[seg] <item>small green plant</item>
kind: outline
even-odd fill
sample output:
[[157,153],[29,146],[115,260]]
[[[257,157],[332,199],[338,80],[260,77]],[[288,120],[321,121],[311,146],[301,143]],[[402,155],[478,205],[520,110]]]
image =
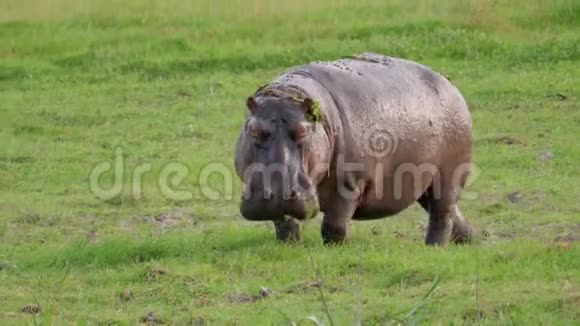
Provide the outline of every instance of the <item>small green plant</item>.
[[322,121],[322,113],[321,109],[320,104],[319,102],[315,100],[312,105],[312,109],[307,113],[306,117],[308,121],[314,122],[318,122]]

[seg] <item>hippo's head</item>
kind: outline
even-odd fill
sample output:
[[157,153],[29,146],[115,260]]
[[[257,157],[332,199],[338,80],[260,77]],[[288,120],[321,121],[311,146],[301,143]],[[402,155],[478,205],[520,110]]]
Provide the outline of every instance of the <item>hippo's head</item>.
[[249,97],[246,104],[249,110],[249,114],[237,143],[235,163],[237,172],[244,184],[244,190],[240,207],[242,215],[249,220],[280,220],[286,215],[299,219],[313,218],[319,210],[316,186],[321,174],[326,172],[319,163],[325,160],[323,150],[328,138],[324,136],[324,128],[318,123],[311,120],[314,103],[311,99],[297,100],[273,97]]

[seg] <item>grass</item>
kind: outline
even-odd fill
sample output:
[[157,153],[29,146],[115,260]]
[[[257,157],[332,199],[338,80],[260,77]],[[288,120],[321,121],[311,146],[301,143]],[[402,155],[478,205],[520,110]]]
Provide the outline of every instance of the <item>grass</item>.
[[[136,324],[150,313],[169,324],[287,324],[291,322],[349,324],[392,324],[571,325],[580,320],[580,252],[577,241],[580,230],[578,126],[580,122],[580,7],[576,1],[444,1],[436,2],[362,1],[227,2],[137,1],[7,0],[0,4],[0,295],[0,319],[9,324]],[[275,243],[272,225],[244,221],[238,213],[239,181],[234,182],[232,199],[209,200],[201,192],[199,173],[206,164],[222,162],[233,174],[233,146],[243,120],[245,98],[261,85],[292,65],[350,55],[368,50],[419,61],[447,74],[467,98],[475,126],[477,177],[468,189],[461,208],[481,233],[475,245],[428,248],[422,244],[422,227],[427,217],[416,205],[393,219],[355,223],[352,241],[338,248],[320,245],[319,218],[304,225],[304,242],[298,246]],[[108,200],[100,200],[89,189],[89,172],[100,163],[114,161],[116,150],[124,157],[123,193]],[[170,162],[185,171],[185,178],[174,188],[192,193],[188,200],[168,199],[158,185],[159,175]],[[150,164],[151,171],[144,174],[142,198],[131,196],[134,169]],[[22,313],[23,307],[40,306],[38,314]],[[223,192],[223,182],[213,177],[208,181]],[[259,298],[260,288],[268,288],[271,295]],[[108,173],[102,184],[112,185],[114,177]]]

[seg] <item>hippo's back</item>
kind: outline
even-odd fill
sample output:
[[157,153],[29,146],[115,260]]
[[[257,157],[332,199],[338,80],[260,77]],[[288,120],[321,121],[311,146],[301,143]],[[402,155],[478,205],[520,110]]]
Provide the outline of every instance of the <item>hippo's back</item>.
[[[352,57],[329,62],[316,62],[299,67],[288,73],[302,75],[315,80],[329,92],[339,112],[344,132],[349,134],[354,146],[365,148],[370,132],[388,132],[390,137],[395,138],[402,151],[408,150],[422,153],[422,157],[416,157],[417,161],[423,159],[436,163],[439,159],[429,156],[439,156],[447,154],[440,151],[442,147],[452,147],[456,143],[464,143],[470,147],[471,143],[471,120],[465,101],[459,92],[445,77],[425,66],[411,61],[369,53],[365,53]],[[415,155],[402,153],[407,160]]]

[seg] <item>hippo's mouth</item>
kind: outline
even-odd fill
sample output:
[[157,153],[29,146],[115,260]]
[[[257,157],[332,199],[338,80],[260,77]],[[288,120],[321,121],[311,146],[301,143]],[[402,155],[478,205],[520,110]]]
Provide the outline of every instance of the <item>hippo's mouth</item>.
[[299,220],[304,220],[314,218],[319,211],[319,204],[317,196],[313,195],[305,199],[276,200],[260,198],[242,199],[240,206],[240,210],[242,215],[245,219],[253,221],[280,220],[284,219],[285,216],[291,216]]

